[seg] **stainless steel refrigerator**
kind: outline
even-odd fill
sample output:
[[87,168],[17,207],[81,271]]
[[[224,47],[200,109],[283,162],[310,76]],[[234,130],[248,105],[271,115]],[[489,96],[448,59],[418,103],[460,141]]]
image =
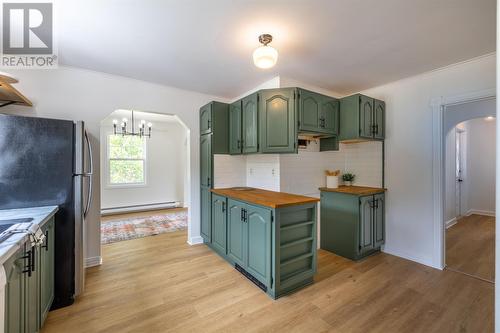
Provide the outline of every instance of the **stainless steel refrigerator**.
[[72,304],[75,297],[83,291],[84,284],[85,220],[92,198],[92,173],[93,169],[91,145],[83,123],[63,120],[5,115],[0,114],[0,209],[22,208],[27,207],[56,205],[60,208],[55,217],[55,297],[52,309]]

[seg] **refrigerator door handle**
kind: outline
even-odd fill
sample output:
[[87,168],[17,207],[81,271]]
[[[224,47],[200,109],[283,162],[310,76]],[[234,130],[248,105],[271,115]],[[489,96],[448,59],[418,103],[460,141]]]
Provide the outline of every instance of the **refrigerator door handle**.
[[89,172],[86,173],[85,172],[83,176],[89,178],[88,186],[87,199],[86,205],[83,213],[84,219],[87,215],[92,201],[93,179],[92,181],[93,169],[93,168],[92,146],[89,139],[87,132],[86,130],[84,133],[85,140],[87,144],[89,157],[89,161],[90,167]]

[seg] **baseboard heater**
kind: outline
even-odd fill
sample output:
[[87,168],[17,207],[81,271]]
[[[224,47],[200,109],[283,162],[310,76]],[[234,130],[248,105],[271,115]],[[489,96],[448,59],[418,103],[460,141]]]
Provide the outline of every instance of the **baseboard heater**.
[[170,208],[175,208],[182,207],[182,203],[175,201],[177,202],[168,202],[148,204],[135,205],[121,206],[117,207],[101,208],[101,214],[102,216],[115,214],[133,212],[137,212],[151,210],[156,210]]
[[237,270],[241,273],[248,279],[265,292],[267,292],[267,287],[244,269],[244,268],[237,264],[235,264],[235,269]]

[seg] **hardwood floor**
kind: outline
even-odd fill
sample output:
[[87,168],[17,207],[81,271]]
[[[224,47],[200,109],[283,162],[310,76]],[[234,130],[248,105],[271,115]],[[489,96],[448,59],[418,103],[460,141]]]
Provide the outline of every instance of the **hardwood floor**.
[[461,218],[458,223],[446,230],[446,263],[448,268],[478,277],[490,281],[494,282],[495,260],[495,218],[493,217],[478,215],[473,215]]
[[72,306],[50,312],[43,333],[62,332],[308,332],[493,332],[493,316],[494,288],[492,284],[450,271],[440,271],[383,253],[374,255],[356,263],[321,250],[318,254],[319,267],[314,284],[289,296],[274,301],[204,245],[188,246],[185,231],[159,235],[149,239],[139,239],[103,246],[103,266],[90,268],[87,272],[87,283],[85,292]]

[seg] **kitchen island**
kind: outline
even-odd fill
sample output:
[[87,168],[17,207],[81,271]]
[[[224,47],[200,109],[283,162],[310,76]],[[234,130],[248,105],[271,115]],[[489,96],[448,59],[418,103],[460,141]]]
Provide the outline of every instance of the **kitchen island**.
[[204,241],[209,246],[250,280],[274,299],[301,288],[313,282],[313,277],[316,272],[317,225],[316,218],[317,214],[316,210],[318,199],[304,196],[245,187],[238,188],[212,189],[211,222],[211,230],[210,237]]

